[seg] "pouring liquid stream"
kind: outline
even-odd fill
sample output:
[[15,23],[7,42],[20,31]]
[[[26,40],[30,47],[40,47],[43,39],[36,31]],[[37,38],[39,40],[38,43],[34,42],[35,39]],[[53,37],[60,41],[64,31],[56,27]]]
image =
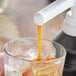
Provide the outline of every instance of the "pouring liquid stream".
[[36,59],[41,60],[41,26],[39,24],[37,28],[38,28],[38,58]]

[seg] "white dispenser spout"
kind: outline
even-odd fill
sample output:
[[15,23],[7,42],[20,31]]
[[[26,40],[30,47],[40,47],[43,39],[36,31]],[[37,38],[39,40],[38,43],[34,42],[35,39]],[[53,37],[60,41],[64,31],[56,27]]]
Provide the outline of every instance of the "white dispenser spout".
[[[34,16],[34,21],[37,25],[42,25],[55,17],[64,11],[67,10],[68,8],[71,8],[72,11],[73,17],[76,17],[76,8],[75,5],[76,5],[76,0],[57,0],[53,2],[54,2],[36,13]],[[72,8],[71,7],[72,7]]]

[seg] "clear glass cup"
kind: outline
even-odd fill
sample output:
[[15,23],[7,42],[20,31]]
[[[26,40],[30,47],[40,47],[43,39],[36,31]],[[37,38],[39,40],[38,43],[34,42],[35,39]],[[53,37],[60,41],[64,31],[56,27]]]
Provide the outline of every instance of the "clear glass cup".
[[[4,55],[5,55],[4,59],[5,75],[6,76],[62,76],[64,65],[66,53],[65,49],[59,44],[55,42],[52,42],[48,40],[42,39],[41,44],[41,53],[42,59],[41,61],[37,61],[36,59],[38,54],[38,40],[35,38],[20,38],[22,39],[12,40],[10,41],[5,44],[4,49]],[[49,58],[49,57],[51,57],[50,61]],[[47,58],[48,56],[48,60]]]

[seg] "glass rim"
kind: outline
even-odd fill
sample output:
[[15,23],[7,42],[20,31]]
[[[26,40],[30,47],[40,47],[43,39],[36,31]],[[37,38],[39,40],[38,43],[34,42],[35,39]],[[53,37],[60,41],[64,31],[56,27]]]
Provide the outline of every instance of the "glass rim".
[[62,47],[62,48],[64,52],[63,56],[60,57],[53,60],[40,61],[30,60],[25,59],[16,57],[17,56],[13,56],[10,52],[8,52],[6,48],[8,45],[8,43],[18,40],[39,40],[37,38],[33,37],[28,37],[26,38],[20,38],[11,40],[5,43],[5,45],[3,47],[4,52],[9,56],[15,58],[19,60],[30,62],[34,62],[32,61],[39,62],[55,62],[56,60],[56,62],[61,60],[62,59],[66,56],[66,51],[64,47],[60,44],[54,41],[53,41],[46,39],[42,39],[40,40],[46,41],[50,43],[54,43],[61,47]]

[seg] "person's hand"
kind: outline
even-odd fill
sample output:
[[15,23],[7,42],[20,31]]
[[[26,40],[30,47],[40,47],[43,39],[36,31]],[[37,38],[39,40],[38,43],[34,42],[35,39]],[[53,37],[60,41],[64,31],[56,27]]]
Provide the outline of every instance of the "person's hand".
[[0,76],[4,76],[4,54],[2,53],[0,53]]

